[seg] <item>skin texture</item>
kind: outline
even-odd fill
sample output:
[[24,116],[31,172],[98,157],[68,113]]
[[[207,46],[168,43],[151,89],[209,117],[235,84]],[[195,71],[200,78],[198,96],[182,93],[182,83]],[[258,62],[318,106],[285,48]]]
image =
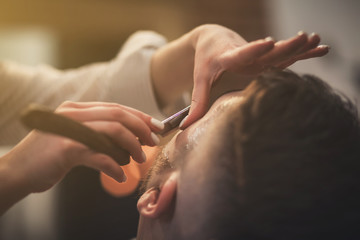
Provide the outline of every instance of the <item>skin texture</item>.
[[175,136],[163,150],[150,173],[145,192],[139,200],[138,207],[140,214],[139,239],[305,239],[334,238],[348,234],[348,239],[356,239],[359,215],[357,206],[358,158],[359,129],[358,114],[355,107],[349,100],[343,99],[321,80],[309,75],[299,76],[289,72],[269,72],[259,77],[241,93],[237,92],[228,93],[217,100],[204,117]]
[[[285,67],[299,60],[321,56],[328,52],[328,47],[317,46],[320,40],[318,35],[307,36],[304,32],[290,39],[276,42],[271,39],[262,39],[249,43],[236,33],[224,27],[217,25],[202,25],[160,49],[153,55],[151,66],[151,74],[155,91],[160,107],[165,107],[174,103],[184,91],[193,88],[192,103],[189,116],[182,124],[183,129],[201,118],[207,111],[210,99],[210,89],[228,84],[228,82],[219,77],[225,73],[230,72],[236,74],[236,78],[241,80],[231,84],[223,89],[244,89],[249,82],[249,77],[255,76],[269,67]],[[66,173],[76,166],[83,165],[102,171],[120,182],[125,180],[124,172],[113,159],[105,155],[93,152],[82,145],[64,138],[33,131],[6,155],[0,158],[0,196],[7,196],[0,199],[0,215],[15,203],[30,193],[45,191],[61,180]],[[58,108],[57,112],[80,122],[96,130],[106,134],[111,138],[122,148],[128,151],[135,161],[140,162],[145,161],[145,157],[141,149],[141,144],[152,146],[159,141],[153,133],[161,130],[158,125],[151,122],[151,117],[134,109],[111,103],[74,103],[66,102]],[[170,194],[172,192],[174,176],[168,185]],[[169,198],[161,198],[166,203]]]
[[[206,208],[207,198],[211,196],[211,185],[215,183],[215,179],[208,176],[216,176],[216,174],[210,175],[212,164],[208,161],[211,157],[207,155],[210,149],[216,148],[216,142],[213,138],[203,137],[205,133],[211,131],[213,136],[216,136],[216,128],[223,123],[222,115],[230,105],[240,106],[244,98],[244,92],[236,91],[224,95],[217,99],[208,112],[199,120],[184,130],[177,133],[163,149],[161,153],[156,160],[153,172],[149,173],[150,177],[146,186],[146,191],[139,200],[138,205],[138,209],[140,213],[140,220],[138,232],[138,239],[172,239],[174,232],[185,239],[192,236],[198,227],[197,223],[200,223]],[[194,208],[194,202],[200,202],[196,208]],[[193,219],[190,221],[185,219]]]
[[[3,196],[0,201],[0,213],[2,213],[15,202],[29,194],[35,192],[41,192],[50,188],[64,177],[66,173],[76,166],[81,165],[87,166],[103,172],[120,182],[127,180],[120,166],[109,156],[91,151],[83,145],[69,139],[49,134],[32,131],[17,145],[7,154],[0,159],[0,192],[5,194],[0,194]],[[140,142],[153,147],[158,142],[152,137],[154,132],[161,130],[158,126],[153,124],[150,116],[134,109],[113,103],[88,102],[84,103],[65,102],[61,106],[57,108],[56,112],[78,121],[97,131],[104,133],[113,139],[115,143],[128,151],[135,161],[140,163],[146,160],[142,150]]]
[[[205,114],[209,106],[210,92],[212,88],[221,78],[224,72],[230,72],[237,75],[237,79],[247,79],[255,76],[261,73],[265,70],[270,67],[284,68],[299,60],[310,58],[324,56],[328,51],[330,47],[322,45],[319,46],[320,38],[316,33],[309,36],[305,32],[300,32],[294,37],[276,42],[270,38],[262,39],[252,42],[248,42],[238,34],[224,27],[217,25],[202,25],[187,34],[172,42],[162,48],[154,54],[151,68],[154,87],[160,105],[165,106],[174,102],[177,95],[185,90],[192,90],[192,102],[189,115],[181,127],[185,128]],[[245,80],[241,84],[243,90],[249,82]]]

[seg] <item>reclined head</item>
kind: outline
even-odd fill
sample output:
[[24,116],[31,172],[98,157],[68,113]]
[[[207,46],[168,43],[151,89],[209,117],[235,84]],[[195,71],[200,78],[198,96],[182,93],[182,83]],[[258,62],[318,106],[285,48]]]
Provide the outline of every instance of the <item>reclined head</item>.
[[323,81],[311,76],[300,77],[294,73],[282,71],[273,71],[258,77],[243,92],[232,92],[225,94],[218,99],[203,118],[178,134],[163,148],[144,183],[144,193],[139,200],[138,205],[140,216],[138,239],[318,239],[354,236],[360,219],[360,211],[358,205],[360,198],[360,164],[359,160],[360,138],[360,128],[356,108],[346,99],[336,94]]

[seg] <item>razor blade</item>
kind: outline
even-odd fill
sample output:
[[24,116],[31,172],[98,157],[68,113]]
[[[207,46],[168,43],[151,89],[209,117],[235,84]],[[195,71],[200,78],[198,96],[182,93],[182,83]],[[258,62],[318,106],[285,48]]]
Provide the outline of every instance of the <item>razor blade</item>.
[[187,107],[176,113],[161,122],[164,124],[164,129],[158,133],[158,134],[162,136],[166,136],[169,132],[178,127],[183,119],[188,115],[190,108],[190,106],[187,106]]

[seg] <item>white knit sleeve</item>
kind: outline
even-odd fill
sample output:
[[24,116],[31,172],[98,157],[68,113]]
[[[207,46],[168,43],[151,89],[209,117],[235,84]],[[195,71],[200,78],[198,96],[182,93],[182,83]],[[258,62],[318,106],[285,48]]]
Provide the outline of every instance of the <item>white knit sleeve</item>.
[[157,104],[153,89],[151,78],[150,65],[151,57],[155,50],[164,45],[165,45],[166,41],[163,37],[153,32],[145,31],[134,33],[125,44],[123,48],[107,70],[105,79],[106,83],[102,86],[108,89],[106,89],[107,96],[112,98],[110,100],[138,109],[151,115],[158,118],[163,118],[162,114]]
[[27,132],[19,122],[19,114],[28,104],[34,102],[55,108],[65,100],[78,101],[100,101],[115,102],[135,108],[147,113],[157,118],[163,118],[156,101],[152,86],[150,70],[150,65],[151,57],[156,49],[166,44],[166,40],[161,36],[153,32],[146,31],[136,33],[129,38],[115,59],[109,62],[92,64],[76,69],[72,69],[64,71],[59,71],[48,66],[28,67],[10,62],[0,62],[0,145],[13,144],[20,140]]

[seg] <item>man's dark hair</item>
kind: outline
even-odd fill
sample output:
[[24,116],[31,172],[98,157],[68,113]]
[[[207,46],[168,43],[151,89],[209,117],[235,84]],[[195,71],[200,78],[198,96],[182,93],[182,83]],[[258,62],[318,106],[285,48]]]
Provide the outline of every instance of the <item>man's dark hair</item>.
[[245,94],[244,102],[240,104],[236,110],[232,109],[226,113],[227,122],[220,130],[218,146],[212,155],[218,166],[217,171],[224,171],[215,198],[212,215],[207,226],[212,229],[210,235],[215,239],[331,239],[360,239],[359,227],[360,221],[360,129],[357,109],[348,99],[336,93],[323,81],[313,76],[305,75],[301,77],[289,71],[273,71],[262,75],[252,82]]

